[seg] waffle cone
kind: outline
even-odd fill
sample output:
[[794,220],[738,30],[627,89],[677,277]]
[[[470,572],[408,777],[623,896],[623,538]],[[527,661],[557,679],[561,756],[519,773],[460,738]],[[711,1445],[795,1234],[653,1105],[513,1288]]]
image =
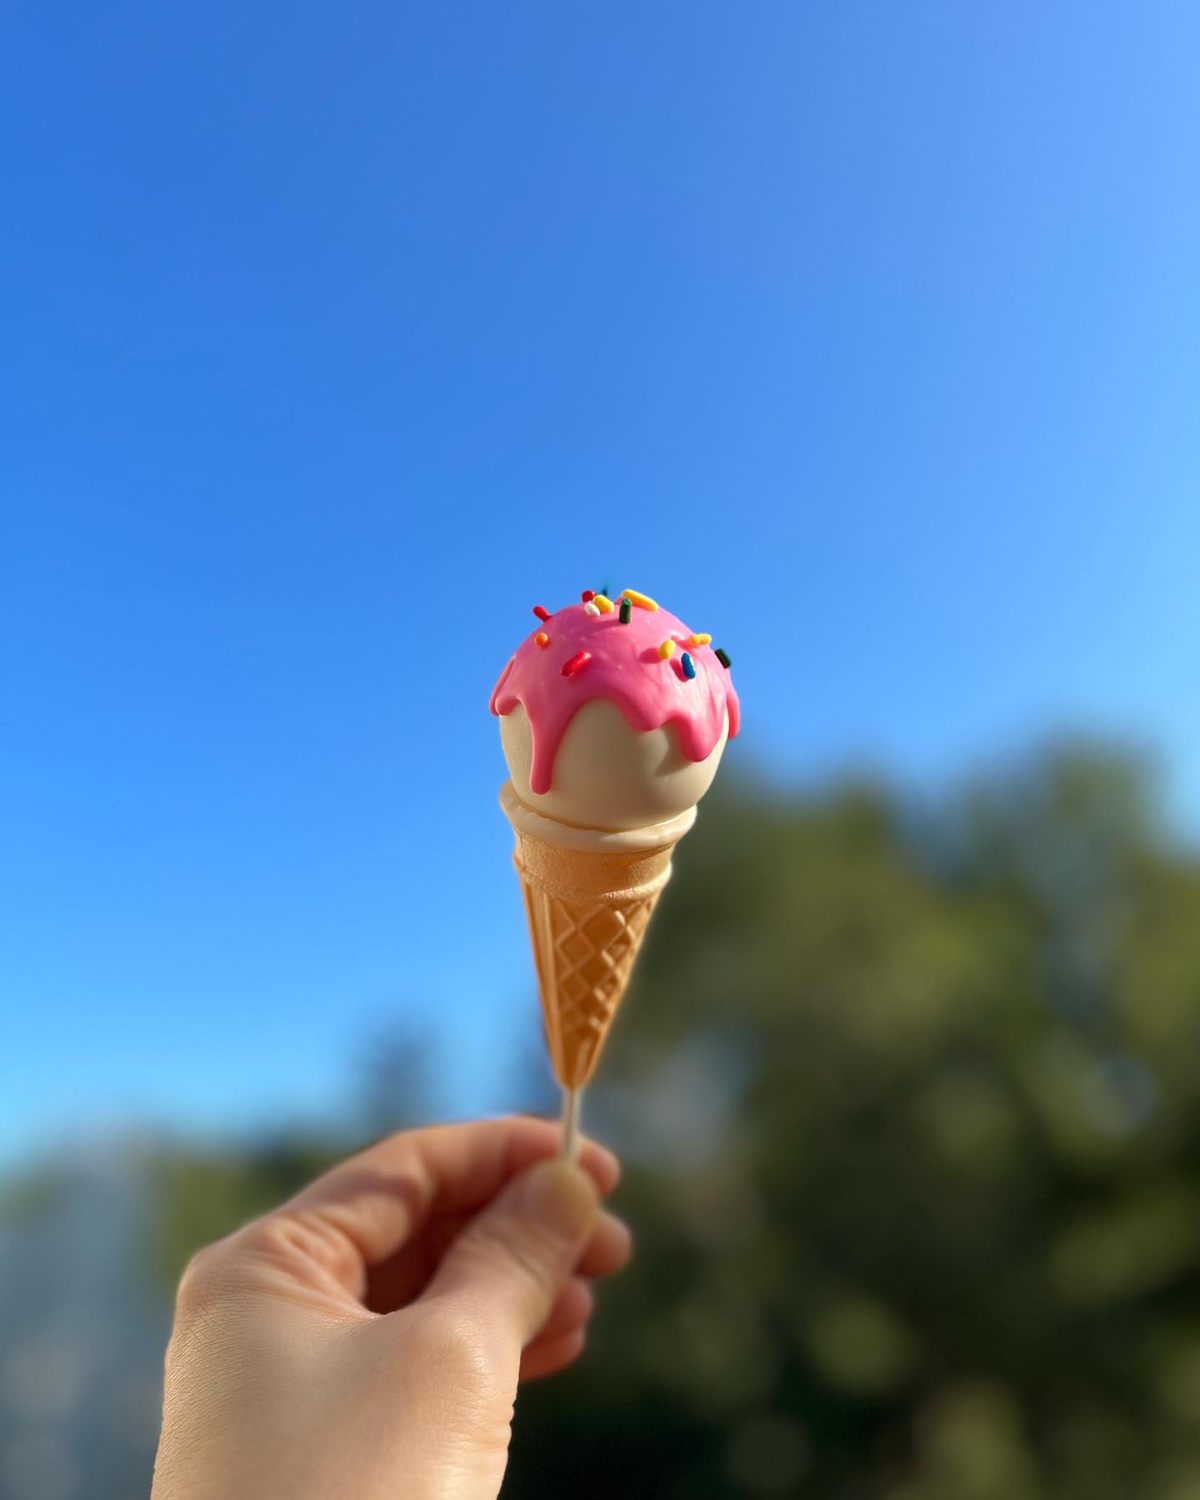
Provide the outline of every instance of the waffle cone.
[[614,834],[575,829],[532,812],[518,801],[509,783],[502,793],[502,803],[515,829],[514,863],[521,883],[538,978],[547,1042],[556,1077],[564,1088],[577,1089],[589,1081],[641,947],[654,907],[669,877],[674,846],[691,825],[692,814],[647,829]]

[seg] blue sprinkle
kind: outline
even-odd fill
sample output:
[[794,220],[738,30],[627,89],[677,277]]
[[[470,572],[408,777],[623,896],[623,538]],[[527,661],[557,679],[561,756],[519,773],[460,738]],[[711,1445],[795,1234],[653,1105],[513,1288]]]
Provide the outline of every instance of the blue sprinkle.
[[696,669],[692,659],[689,653],[684,652],[681,657],[681,662],[685,678],[690,679],[694,679],[696,675]]

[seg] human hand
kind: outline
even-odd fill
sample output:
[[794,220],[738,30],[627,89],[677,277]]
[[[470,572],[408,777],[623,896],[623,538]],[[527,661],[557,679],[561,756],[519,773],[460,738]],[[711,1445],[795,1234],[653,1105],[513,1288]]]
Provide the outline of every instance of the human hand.
[[402,1132],[333,1168],[287,1204],[200,1252],[184,1271],[167,1358],[163,1426],[151,1500],[495,1500],[504,1476],[517,1381],[562,1369],[582,1352],[592,1305],[589,1280],[619,1270],[631,1254],[628,1229],[597,1205],[618,1181],[618,1161],[600,1146],[584,1143],[579,1168],[554,1160],[558,1132],[542,1120],[513,1118]]

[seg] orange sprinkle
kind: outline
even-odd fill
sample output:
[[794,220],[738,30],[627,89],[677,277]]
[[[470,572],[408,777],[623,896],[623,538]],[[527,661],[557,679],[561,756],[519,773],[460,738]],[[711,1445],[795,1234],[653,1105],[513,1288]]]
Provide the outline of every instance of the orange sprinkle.
[[659,656],[663,659],[669,659],[673,654],[675,650],[675,642],[670,639],[666,639],[660,645],[658,649]]
[[543,631],[538,631],[534,637],[536,644],[540,647],[546,647],[550,644],[550,639],[547,633]]
[[659,607],[653,599],[646,595],[636,591],[626,589],[620,592],[623,597],[627,598],[636,606],[654,612]]

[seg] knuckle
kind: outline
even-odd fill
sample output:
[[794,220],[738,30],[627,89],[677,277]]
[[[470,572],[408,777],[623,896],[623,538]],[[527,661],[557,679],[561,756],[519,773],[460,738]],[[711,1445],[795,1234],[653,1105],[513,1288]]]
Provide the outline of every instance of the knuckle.
[[176,1295],[177,1317],[184,1318],[202,1313],[220,1299],[228,1280],[226,1241],[218,1241],[195,1252],[188,1261],[181,1276]]
[[241,1233],[247,1255],[269,1265],[293,1268],[301,1266],[323,1272],[341,1284],[356,1284],[361,1278],[361,1257],[349,1235],[326,1215],[299,1209],[281,1211],[247,1225]]
[[196,1251],[185,1266],[176,1294],[176,1313],[178,1318],[203,1315],[219,1303],[227,1302],[248,1284],[252,1267],[280,1254],[280,1241],[270,1228],[268,1220],[256,1220]]
[[176,1295],[176,1317],[181,1320],[202,1316],[215,1305],[279,1283],[279,1278],[301,1276],[327,1286],[331,1280],[341,1286],[357,1287],[362,1279],[361,1263],[350,1238],[335,1224],[326,1221],[321,1215],[302,1211],[279,1211],[251,1221],[226,1237],[200,1249],[189,1260],[181,1276]]
[[247,1259],[272,1263],[310,1254],[318,1238],[313,1226],[305,1215],[280,1212],[249,1222],[237,1232],[236,1240],[239,1251]]

